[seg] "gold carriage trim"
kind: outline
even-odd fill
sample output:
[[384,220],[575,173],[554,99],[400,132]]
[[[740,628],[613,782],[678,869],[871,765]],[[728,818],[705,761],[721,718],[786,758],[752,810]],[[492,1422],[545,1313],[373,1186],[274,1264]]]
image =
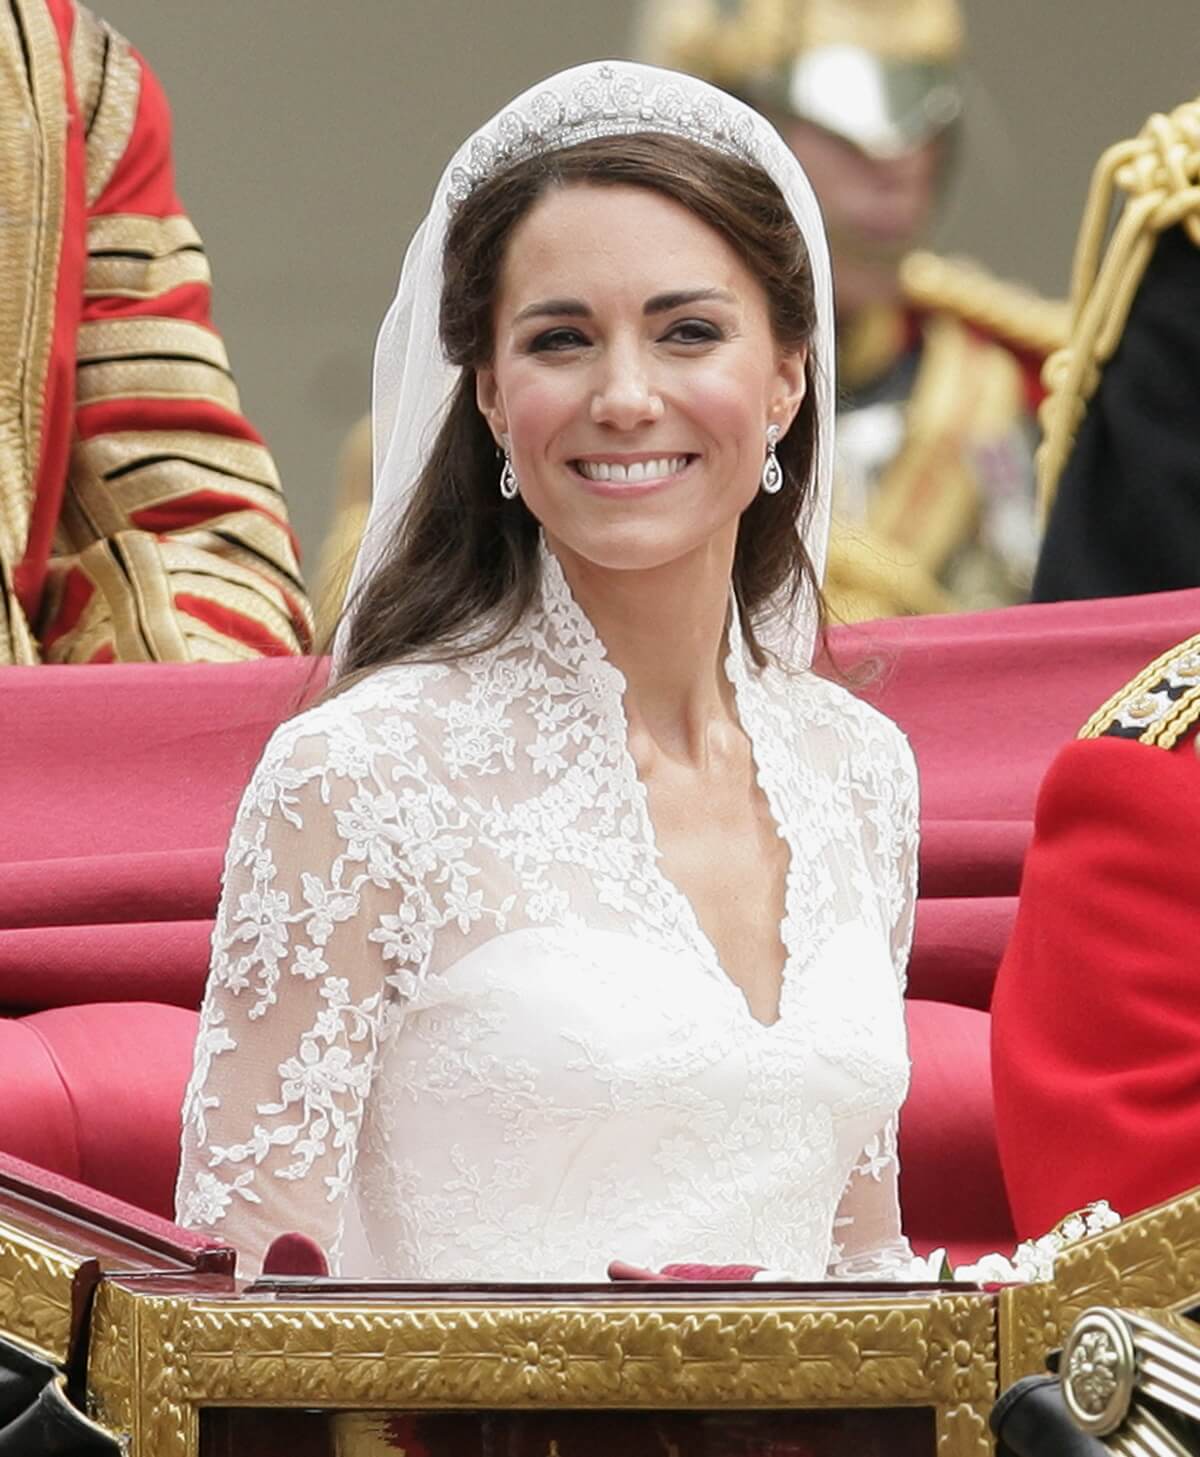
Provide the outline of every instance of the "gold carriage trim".
[[1024,286],[998,278],[973,261],[956,257],[944,257],[922,249],[905,256],[900,269],[901,287],[908,302],[919,309],[948,312],[1014,346],[1047,356],[1064,345],[1068,337],[1069,310],[1066,301],[1049,299]]
[[[90,1405],[106,1424],[128,1438],[139,1457],[197,1457],[200,1407],[270,1405],[353,1411],[467,1409],[761,1409],[914,1405],[934,1408],[940,1457],[989,1457],[986,1417],[996,1394],[996,1340],[992,1297],[982,1293],[944,1293],[820,1303],[718,1302],[574,1306],[566,1296],[551,1304],[422,1306],[370,1295],[352,1301],[184,1300],[151,1296],[117,1283],[103,1285],[96,1300],[88,1374]],[[130,1349],[136,1351],[140,1371],[130,1371]]]
[[[1074,256],[1070,305],[1071,330],[1068,344],[1049,358],[1042,375],[1049,393],[1040,410],[1044,440],[1038,453],[1038,489],[1043,520],[1047,515],[1088,404],[1098,386],[1101,372],[1118,347],[1135,296],[1161,231],[1182,224],[1193,243],[1200,248],[1200,102],[1197,98],[1167,115],[1152,115],[1137,138],[1110,147],[1101,157],[1094,172]],[[1127,198],[1102,260],[1101,255],[1117,190]]]
[[18,1339],[41,1356],[59,1364],[66,1360],[70,1344],[75,1276],[86,1262],[24,1231],[0,1221],[0,1332]]
[[1079,732],[1080,739],[1118,736],[1170,750],[1200,718],[1200,635],[1196,635],[1170,649],[1152,662],[1096,711]]

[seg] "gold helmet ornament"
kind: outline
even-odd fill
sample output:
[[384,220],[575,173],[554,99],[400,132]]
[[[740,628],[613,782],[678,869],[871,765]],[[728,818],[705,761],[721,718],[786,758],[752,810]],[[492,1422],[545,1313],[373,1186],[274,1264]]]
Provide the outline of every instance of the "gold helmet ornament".
[[880,159],[901,155],[933,139],[959,119],[964,101],[959,67],[965,34],[957,0],[644,0],[638,46],[641,59],[695,75],[740,97],[769,115],[806,120]]

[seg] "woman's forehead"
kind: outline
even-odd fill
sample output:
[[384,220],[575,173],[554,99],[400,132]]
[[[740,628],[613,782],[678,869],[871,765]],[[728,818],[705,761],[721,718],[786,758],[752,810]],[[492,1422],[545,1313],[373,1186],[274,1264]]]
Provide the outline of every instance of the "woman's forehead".
[[608,287],[618,284],[633,293],[708,286],[739,292],[753,281],[738,255],[721,234],[683,204],[649,187],[580,184],[551,189],[542,195],[514,229],[504,258],[500,295],[519,309],[517,296],[531,291],[569,295],[591,287]]

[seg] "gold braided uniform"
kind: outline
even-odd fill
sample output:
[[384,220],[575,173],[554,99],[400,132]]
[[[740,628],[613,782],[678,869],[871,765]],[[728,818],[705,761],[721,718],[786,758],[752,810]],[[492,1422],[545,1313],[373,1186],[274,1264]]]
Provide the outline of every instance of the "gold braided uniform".
[[6,105],[0,121],[0,215],[30,224],[0,228],[0,372],[0,664],[226,660],[303,652],[311,644],[311,618],[274,462],[241,410],[224,347],[210,320],[210,275],[202,244],[174,194],[167,103],[151,71],[122,37],[73,0],[15,0],[0,16],[0,61]]

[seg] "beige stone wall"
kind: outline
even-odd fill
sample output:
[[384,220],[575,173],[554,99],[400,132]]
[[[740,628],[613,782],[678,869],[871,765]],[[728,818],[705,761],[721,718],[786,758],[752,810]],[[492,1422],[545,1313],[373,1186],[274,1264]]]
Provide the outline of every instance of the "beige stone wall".
[[[173,100],[181,194],[209,248],[215,273],[218,321],[226,336],[248,411],[277,454],[310,566],[328,518],[334,459],[344,432],[367,406],[372,337],[393,290],[404,248],[446,157],[471,128],[538,76],[579,60],[623,53],[632,0],[338,0],[90,0],[150,58]],[[1024,277],[1046,291],[1062,289],[1091,165],[1105,144],[1137,129],[1148,113],[1200,93],[1200,54],[1194,42],[1194,0],[1155,0],[1136,8],[1121,0],[966,0],[974,75],[971,113],[957,186],[941,225],[940,246],[973,253],[1001,273]]]

